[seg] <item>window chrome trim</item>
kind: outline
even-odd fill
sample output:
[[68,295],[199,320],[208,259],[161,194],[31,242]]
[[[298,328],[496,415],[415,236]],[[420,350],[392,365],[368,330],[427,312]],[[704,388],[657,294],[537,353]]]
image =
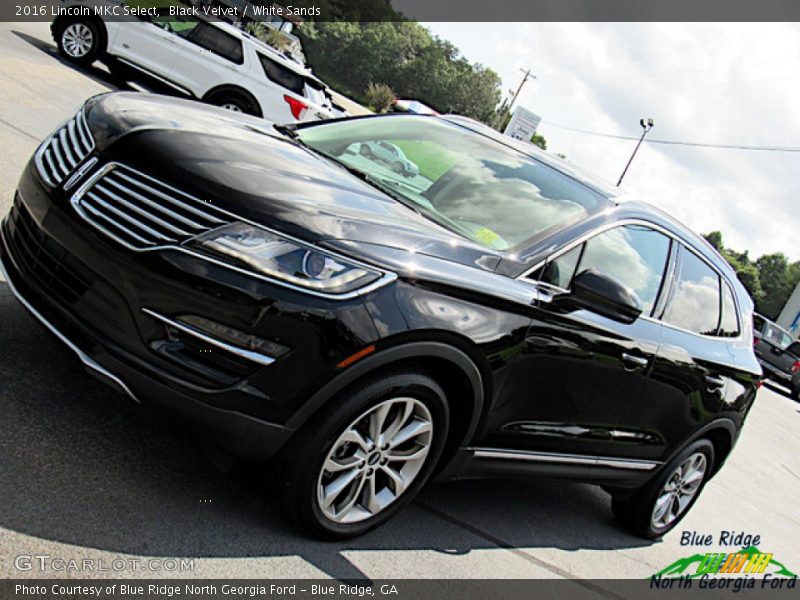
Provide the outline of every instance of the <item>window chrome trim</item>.
[[622,469],[650,471],[663,464],[659,461],[654,461],[638,459],[628,459],[590,455],[579,455],[504,449],[483,447],[469,448],[475,458],[490,458],[506,460],[517,460],[540,463],[585,465],[594,466],[603,466]]
[[333,300],[346,300],[360,297],[395,281],[398,277],[396,273],[368,264],[351,257],[343,255],[334,250],[320,247],[264,225],[242,217],[212,204],[215,213],[231,218],[231,222],[241,222],[266,231],[308,249],[314,250],[378,274],[379,279],[361,288],[345,293],[329,293],[300,286],[250,270],[196,251],[182,244],[171,243],[140,248],[131,245],[85,215],[80,205],[81,198],[104,176],[117,167],[130,171],[146,179],[155,181],[166,188],[173,190],[178,194],[192,197],[202,203],[203,201],[186,192],[137,169],[121,163],[112,161],[101,166],[77,189],[71,197],[70,202],[77,213],[91,225],[113,240],[131,251],[141,253],[163,251],[177,251],[245,275],[306,294]]
[[180,331],[233,354],[264,366],[268,366],[275,362],[275,358],[266,355],[261,353],[245,349],[225,342],[180,321],[169,318],[149,308],[143,307],[140,310],[145,314],[170,326]]
[[[720,278],[722,282],[728,283],[733,293],[734,288],[729,279],[710,261],[690,248],[688,243],[676,234],[660,225],[644,219],[637,219],[631,218],[604,224],[580,236],[554,252],[546,258],[516,277],[516,279],[535,286],[540,286],[563,293],[570,293],[569,290],[546,282],[530,279],[529,276],[547,263],[557,259],[571,250],[598,235],[615,228],[628,225],[638,225],[650,228],[667,236],[687,251],[691,252],[710,267]],[[744,337],[744,332],[741,326],[743,320],[738,295],[734,292],[734,301],[736,305],[737,317],[740,324],[740,331],[738,337],[712,336],[691,331],[671,324],[661,319],[644,315],[639,318],[665,326],[675,330],[710,340],[723,341],[741,341]]]
[[76,355],[85,366],[111,381],[115,384],[130,398],[137,403],[141,403],[126,384],[117,376],[98,363],[82,350],[68,338],[45,317],[18,291],[8,273],[1,259],[0,261],[0,271],[13,294],[24,307]]

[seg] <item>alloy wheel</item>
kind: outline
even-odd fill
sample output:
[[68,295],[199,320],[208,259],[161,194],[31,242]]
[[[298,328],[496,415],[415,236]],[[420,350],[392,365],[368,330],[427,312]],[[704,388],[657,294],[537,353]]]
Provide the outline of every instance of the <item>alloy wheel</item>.
[[74,23],[66,27],[62,35],[62,44],[65,52],[70,56],[74,58],[83,58],[88,55],[93,46],[94,40],[94,35],[88,26],[82,23]]
[[433,437],[433,422],[430,411],[421,401],[407,396],[383,401],[354,420],[335,441],[323,464],[318,478],[317,491],[318,506],[327,519],[340,524],[356,523],[375,516],[392,504],[406,491],[422,469],[430,450]]
[[651,524],[654,529],[664,529],[670,525],[686,511],[692,500],[697,494],[705,478],[708,463],[705,455],[701,451],[692,454],[677,467],[667,479],[657,497],[651,518]]

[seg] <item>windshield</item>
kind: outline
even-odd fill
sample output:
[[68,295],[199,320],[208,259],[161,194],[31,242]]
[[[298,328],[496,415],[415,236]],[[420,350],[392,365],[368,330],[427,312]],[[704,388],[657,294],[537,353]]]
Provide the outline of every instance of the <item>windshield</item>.
[[386,193],[454,232],[484,246],[501,251],[513,248],[528,240],[581,219],[610,205],[604,196],[555,169],[520,152],[481,135],[440,119],[416,116],[390,116],[317,124],[296,129],[299,139],[310,148],[340,163]]

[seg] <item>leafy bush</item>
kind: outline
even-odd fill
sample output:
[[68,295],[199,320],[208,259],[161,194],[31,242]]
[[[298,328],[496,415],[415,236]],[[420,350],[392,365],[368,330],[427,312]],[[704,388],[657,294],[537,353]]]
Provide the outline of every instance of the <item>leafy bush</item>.
[[396,100],[396,95],[390,86],[384,83],[369,82],[365,90],[364,97],[368,106],[377,113],[386,113]]

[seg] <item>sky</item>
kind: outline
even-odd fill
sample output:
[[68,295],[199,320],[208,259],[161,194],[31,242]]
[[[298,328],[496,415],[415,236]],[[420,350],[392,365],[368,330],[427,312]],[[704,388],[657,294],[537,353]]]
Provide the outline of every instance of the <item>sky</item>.
[[[425,23],[433,33],[455,44],[468,60],[489,66],[502,77],[504,94],[518,86],[523,76],[519,69],[531,68],[537,79],[528,81],[516,102],[543,117],[538,132],[547,139],[548,150],[565,154],[568,160],[615,184],[637,142],[575,133],[559,126],[619,135],[640,136],[639,118],[654,118],[655,125],[647,137],[692,142],[800,147],[800,24],[619,23]],[[722,230],[725,245],[755,256],[781,251],[791,259],[800,261],[800,152],[768,152],[665,146],[645,143],[640,149],[622,184],[628,194],[660,207],[700,233]]]

